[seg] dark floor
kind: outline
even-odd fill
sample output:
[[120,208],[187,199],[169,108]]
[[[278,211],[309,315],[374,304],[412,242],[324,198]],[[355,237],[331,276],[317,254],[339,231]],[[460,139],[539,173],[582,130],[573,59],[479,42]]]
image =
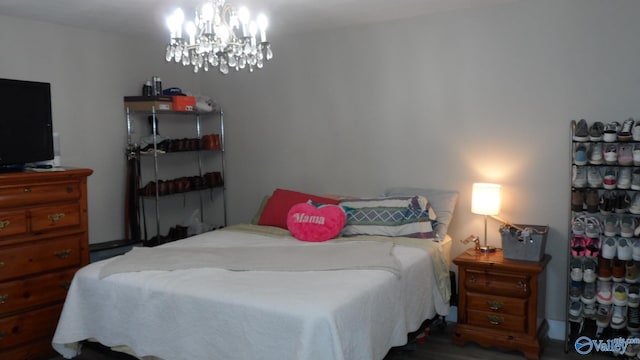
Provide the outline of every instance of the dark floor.
[[[412,341],[406,346],[392,349],[383,360],[424,360],[428,359],[451,360],[475,359],[480,360],[521,360],[525,357],[517,351],[505,352],[490,348],[483,348],[472,343],[468,343],[464,346],[456,346],[451,344],[451,337],[455,323],[447,323],[444,328],[439,324],[435,324],[430,327],[429,335],[423,341]],[[541,360],[579,360],[604,360],[613,358],[612,353],[599,353],[595,351],[587,356],[576,353],[573,347],[569,349],[569,353],[565,353],[564,341],[549,340],[544,349]],[[135,358],[122,354],[111,352],[105,349],[88,347],[84,346],[82,354],[74,359],[81,360],[132,360]],[[62,357],[55,357],[50,360],[62,360]]]

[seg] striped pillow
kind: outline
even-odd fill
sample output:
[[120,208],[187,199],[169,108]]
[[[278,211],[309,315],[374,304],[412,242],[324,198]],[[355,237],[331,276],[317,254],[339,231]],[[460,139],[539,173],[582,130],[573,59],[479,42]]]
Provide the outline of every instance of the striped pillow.
[[434,231],[434,225],[436,221],[436,214],[425,196],[412,196],[406,197],[362,198],[341,200],[340,205],[346,208],[347,217],[345,226],[342,232],[342,236],[371,235],[422,238],[435,240]]

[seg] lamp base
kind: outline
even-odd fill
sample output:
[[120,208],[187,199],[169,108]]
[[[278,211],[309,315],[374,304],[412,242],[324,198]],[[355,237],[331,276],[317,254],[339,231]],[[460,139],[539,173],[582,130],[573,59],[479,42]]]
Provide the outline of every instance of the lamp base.
[[488,245],[483,245],[485,246],[480,246],[480,252],[483,253],[492,253],[496,251],[496,247]]

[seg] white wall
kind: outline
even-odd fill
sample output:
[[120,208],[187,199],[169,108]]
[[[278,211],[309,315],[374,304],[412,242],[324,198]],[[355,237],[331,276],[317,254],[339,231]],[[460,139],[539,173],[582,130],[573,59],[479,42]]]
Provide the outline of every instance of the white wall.
[[[96,171],[89,181],[91,243],[117,239],[123,235],[124,157],[125,127],[121,96],[138,93],[142,80],[154,75],[163,76],[164,84],[202,90],[216,97],[225,109],[227,132],[227,176],[230,223],[250,221],[262,197],[278,186],[317,193],[375,195],[388,186],[408,185],[458,189],[461,194],[451,231],[454,240],[453,256],[467,248],[457,240],[482,231],[482,218],[469,212],[471,184],[477,181],[499,182],[505,187],[502,216],[515,222],[551,225],[547,252],[553,256],[547,290],[547,318],[564,320],[570,189],[570,119],[611,121],[638,116],[640,35],[636,14],[640,13],[640,3],[632,0],[525,0],[516,4],[438,14],[403,21],[272,38],[276,58],[256,73],[191,75],[190,70],[178,70],[162,61],[163,44],[147,41],[0,16],[0,77],[52,82],[54,129],[61,134],[64,164],[92,168]],[[491,225],[490,243],[500,245],[495,221]]]
[[[606,122],[640,116],[639,28],[636,17],[640,12],[640,2],[629,0],[532,0],[484,9],[450,12],[394,22],[297,35],[273,40],[275,59],[258,73],[217,76],[202,85],[218,97],[226,109],[230,216],[232,222],[249,221],[262,197],[279,186],[317,193],[375,195],[386,187],[403,185],[457,189],[461,194],[451,232],[454,239],[453,256],[469,247],[458,242],[470,233],[483,234],[483,218],[470,213],[470,195],[472,182],[485,181],[503,183],[503,217],[517,223],[547,224],[551,227],[546,251],[554,257],[548,267],[547,318],[562,321],[565,311],[570,189],[570,119]],[[500,246],[497,222],[490,221],[490,243]]]

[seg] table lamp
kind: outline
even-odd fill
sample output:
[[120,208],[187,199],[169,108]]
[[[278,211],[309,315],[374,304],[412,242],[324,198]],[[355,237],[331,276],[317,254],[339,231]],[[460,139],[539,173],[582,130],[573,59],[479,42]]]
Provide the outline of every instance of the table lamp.
[[499,214],[501,205],[501,185],[488,183],[474,183],[472,190],[472,200],[471,211],[475,214],[484,215],[484,246],[480,246],[480,251],[484,253],[491,252],[495,252],[496,248],[487,244],[487,220],[488,216],[495,216]]

